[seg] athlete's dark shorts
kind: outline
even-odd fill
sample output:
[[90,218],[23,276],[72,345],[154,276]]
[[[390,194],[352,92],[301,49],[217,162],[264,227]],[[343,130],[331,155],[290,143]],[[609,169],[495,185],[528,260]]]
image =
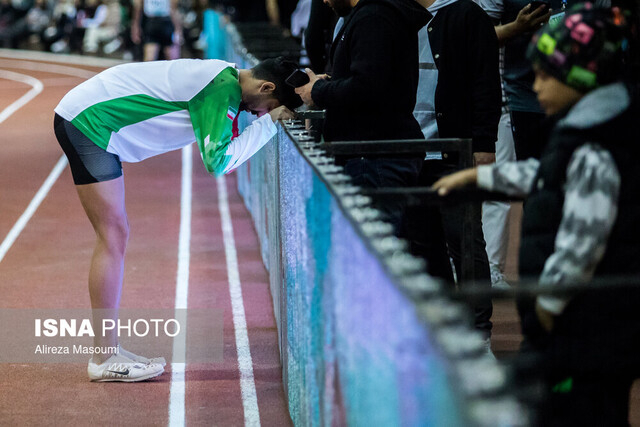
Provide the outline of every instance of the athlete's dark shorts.
[[174,43],[172,38],[174,31],[174,26],[170,17],[145,17],[144,20],[143,27],[144,43],[152,43],[157,44],[163,47],[171,46]]
[[82,185],[111,180],[122,176],[122,167],[118,156],[108,152],[97,145],[88,138],[81,132],[70,122],[55,113],[54,124],[54,130],[56,137],[66,156],[69,162],[74,182],[77,185]]

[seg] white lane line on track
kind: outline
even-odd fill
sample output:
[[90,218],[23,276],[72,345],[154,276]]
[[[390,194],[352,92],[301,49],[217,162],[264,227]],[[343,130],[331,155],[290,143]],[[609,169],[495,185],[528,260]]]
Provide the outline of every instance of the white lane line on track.
[[55,64],[45,64],[38,62],[33,62],[21,60],[17,60],[0,58],[0,67],[5,67],[10,68],[27,70],[31,71],[46,72],[61,74],[87,79],[96,75],[97,73],[93,71]]
[[41,81],[30,76],[5,70],[0,70],[0,78],[9,80],[16,81],[30,85],[32,88],[24,95],[5,108],[0,114],[0,123],[4,122],[9,117],[37,96],[43,89],[43,85]]
[[[190,255],[192,189],[192,144],[182,149],[181,209],[178,256],[178,265],[176,283],[175,310],[177,319],[182,319],[181,329],[187,332],[186,315],[182,317],[177,313],[187,308],[188,298]],[[186,333],[179,335],[174,339],[172,360],[181,360],[185,362],[171,362],[172,371],[169,404],[169,426],[176,427],[185,425],[185,379],[186,357]]]
[[8,251],[27,224],[58,178],[64,169],[67,163],[66,157],[62,156],[58,161],[49,175],[34,197],[29,204],[26,209],[16,222],[9,232],[0,246],[0,263]]
[[[29,221],[56,181],[66,165],[67,161],[65,156],[61,156],[56,164],[21,216],[20,216],[3,241],[0,245],[0,263],[6,254]],[[17,81],[31,85],[32,89],[16,101],[11,104],[0,113],[0,124],[34,98],[42,91],[43,87],[42,83],[33,77],[5,70],[0,70],[0,78]]]
[[217,177],[218,201],[222,224],[223,237],[227,266],[233,318],[240,375],[240,382],[245,422],[245,426],[260,426],[260,418],[253,370],[253,366],[248,337],[247,326],[238,265],[237,255],[229,206],[225,176]]
[[128,61],[106,58],[100,58],[80,55],[68,54],[61,54],[26,50],[0,49],[0,57],[4,57],[16,59],[22,59],[40,61],[54,62],[75,65],[80,65],[94,67],[103,67],[105,68],[128,62]]

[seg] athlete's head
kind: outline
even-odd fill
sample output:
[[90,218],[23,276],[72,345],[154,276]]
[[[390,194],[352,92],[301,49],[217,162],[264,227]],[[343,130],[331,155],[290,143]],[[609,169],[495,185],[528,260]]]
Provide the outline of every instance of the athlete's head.
[[241,73],[240,83],[242,90],[242,101],[239,109],[261,116],[267,113],[278,106],[283,105],[292,110],[298,107],[302,104],[301,98],[294,93],[294,88],[284,82],[299,66],[294,62],[286,60],[282,57],[264,60],[246,73]]

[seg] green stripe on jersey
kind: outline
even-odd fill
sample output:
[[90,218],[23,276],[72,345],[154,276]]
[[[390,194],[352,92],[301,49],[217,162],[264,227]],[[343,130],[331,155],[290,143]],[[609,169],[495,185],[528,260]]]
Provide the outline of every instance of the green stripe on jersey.
[[93,105],[84,110],[70,122],[75,126],[92,141],[103,149],[107,148],[112,132],[116,133],[121,129],[127,126],[147,120],[151,118],[173,112],[187,109],[188,102],[178,101],[166,101],[143,94],[137,94],[104,101]]

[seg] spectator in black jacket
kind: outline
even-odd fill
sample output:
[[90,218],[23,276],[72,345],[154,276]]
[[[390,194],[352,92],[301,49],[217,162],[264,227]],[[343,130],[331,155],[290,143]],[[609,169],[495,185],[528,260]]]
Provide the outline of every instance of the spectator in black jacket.
[[[498,41],[491,20],[478,5],[469,0],[418,0],[434,17],[420,33],[421,55],[418,105],[415,112],[426,138],[472,138],[474,164],[486,164],[495,161],[495,144],[501,111],[501,91],[498,60]],[[412,215],[413,251],[426,257],[432,273],[451,280],[448,257],[441,257],[443,244],[438,241],[439,231],[437,213],[424,209]],[[461,252],[462,227],[465,213],[462,205],[441,208],[447,247],[455,265],[458,279],[462,285]],[[490,272],[482,231],[481,208],[478,202],[472,225],[475,238],[473,250],[474,276],[469,278],[478,286],[490,288]],[[438,153],[428,153],[420,178],[420,186],[429,186],[439,178],[457,169],[458,153]],[[492,312],[491,300],[487,297],[474,303],[476,327],[489,340],[492,325],[490,319]]]
[[333,32],[337,18],[328,6],[321,0],[311,0],[311,10],[308,25],[305,31],[305,46],[312,70],[317,73],[324,73],[328,64],[328,55],[332,40]]
[[[327,110],[324,126],[324,137],[326,141],[405,139],[422,139],[422,134],[419,126],[412,114],[415,104],[418,79],[418,48],[417,31],[427,23],[429,13],[414,0],[326,0],[338,15],[345,17],[344,24],[336,35],[330,54],[332,65],[331,78],[321,78],[308,69],[310,83],[296,90],[304,102]],[[374,188],[415,185],[421,166],[423,153],[410,156],[394,155],[390,157],[364,158],[358,155],[336,159],[354,179],[355,184]],[[396,231],[400,230],[402,211],[401,207],[387,205],[384,209],[396,227]]]

